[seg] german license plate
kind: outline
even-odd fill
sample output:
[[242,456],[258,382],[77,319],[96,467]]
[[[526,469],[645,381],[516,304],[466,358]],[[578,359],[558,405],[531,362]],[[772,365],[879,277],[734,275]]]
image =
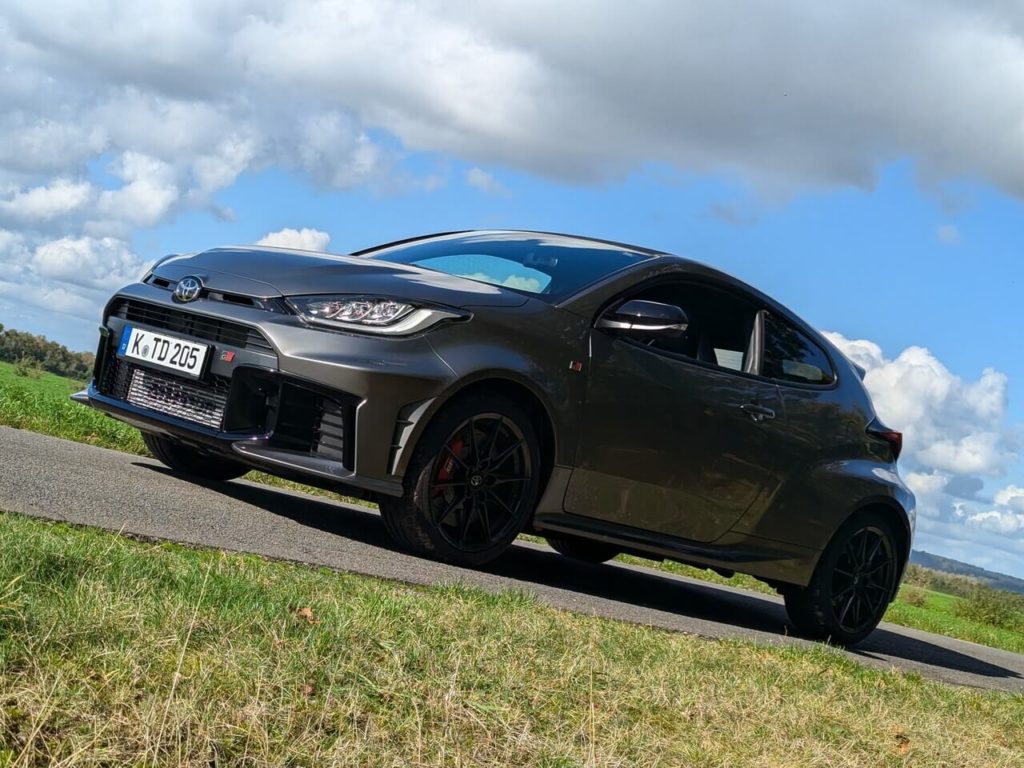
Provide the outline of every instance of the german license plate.
[[125,325],[122,335],[118,352],[119,356],[137,360],[193,378],[200,378],[210,345],[199,344],[182,339]]

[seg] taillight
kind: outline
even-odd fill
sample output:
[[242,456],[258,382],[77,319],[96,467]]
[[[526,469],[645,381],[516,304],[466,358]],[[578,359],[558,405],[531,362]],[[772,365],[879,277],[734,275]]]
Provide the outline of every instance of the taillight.
[[876,420],[873,420],[867,427],[867,433],[872,436],[885,441],[890,445],[894,461],[896,461],[901,453],[903,442],[903,436],[901,432],[886,427]]

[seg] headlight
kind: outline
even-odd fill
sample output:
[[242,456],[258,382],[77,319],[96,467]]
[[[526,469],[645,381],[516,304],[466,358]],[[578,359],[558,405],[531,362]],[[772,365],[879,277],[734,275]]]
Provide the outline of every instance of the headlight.
[[312,320],[328,320],[346,323],[357,323],[375,326],[383,326],[390,325],[409,313],[413,309],[411,305],[387,299],[347,298],[336,298],[318,299],[306,300],[302,313]]
[[294,310],[307,322],[326,327],[389,335],[405,335],[421,331],[445,319],[461,318],[465,316],[454,311],[416,305],[384,297],[343,296],[309,296],[291,297],[287,300]]

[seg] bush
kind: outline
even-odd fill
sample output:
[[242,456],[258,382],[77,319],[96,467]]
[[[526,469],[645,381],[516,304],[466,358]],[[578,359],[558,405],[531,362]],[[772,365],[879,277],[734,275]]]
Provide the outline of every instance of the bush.
[[963,575],[946,573],[911,563],[907,567],[903,580],[905,584],[912,584],[930,590],[967,598],[980,583],[977,579]]
[[1009,630],[1024,630],[1024,596],[979,585],[964,599],[958,603],[955,610],[959,616],[974,621]]
[[32,379],[40,379],[44,371],[38,361],[25,357],[23,357],[14,364],[14,371],[17,376],[26,377]]
[[911,585],[905,585],[900,589],[898,597],[900,601],[909,605],[917,607],[924,607],[926,603],[926,596],[925,592],[922,588]]

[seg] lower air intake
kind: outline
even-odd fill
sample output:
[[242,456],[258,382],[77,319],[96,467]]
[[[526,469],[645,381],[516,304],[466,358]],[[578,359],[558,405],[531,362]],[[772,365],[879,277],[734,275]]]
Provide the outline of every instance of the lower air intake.
[[195,384],[138,367],[132,371],[126,399],[130,403],[217,430],[221,428],[226,405],[228,388]]

